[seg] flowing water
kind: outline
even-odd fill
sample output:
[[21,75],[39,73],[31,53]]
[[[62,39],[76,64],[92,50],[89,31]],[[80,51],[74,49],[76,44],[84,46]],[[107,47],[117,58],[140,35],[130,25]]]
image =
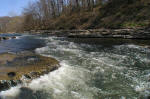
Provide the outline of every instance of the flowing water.
[[[43,41],[46,45],[35,49],[35,52],[41,55],[49,57],[53,57],[59,60],[61,67],[57,70],[33,80],[32,82],[28,84],[24,83],[23,85],[19,85],[10,89],[6,91],[1,91],[0,95],[2,99],[146,99],[150,94],[150,49],[139,45],[134,43],[112,44],[108,45],[98,44],[74,43],[76,42],[69,41],[65,38],[60,37],[42,36],[44,37],[38,36],[28,36],[28,37],[36,39]],[[33,40],[31,44],[35,45]]]

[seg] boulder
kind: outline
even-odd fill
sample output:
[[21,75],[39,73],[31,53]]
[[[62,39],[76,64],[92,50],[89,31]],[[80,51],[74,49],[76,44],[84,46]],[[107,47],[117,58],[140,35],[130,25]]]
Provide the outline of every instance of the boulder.
[[14,36],[12,37],[0,37],[0,41],[3,40],[16,39],[18,37]]
[[150,96],[148,96],[147,99],[150,99]]
[[18,37],[14,36],[10,38],[15,39]]
[[2,37],[3,40],[7,40],[11,38],[8,37]]

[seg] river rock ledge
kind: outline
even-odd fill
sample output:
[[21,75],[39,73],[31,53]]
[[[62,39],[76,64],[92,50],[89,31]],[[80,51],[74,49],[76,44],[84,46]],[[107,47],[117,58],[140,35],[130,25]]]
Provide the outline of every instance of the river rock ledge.
[[33,79],[40,77],[42,75],[46,74],[59,68],[60,67],[59,63],[56,59],[48,57],[41,56],[31,52],[23,52],[21,53],[16,54],[10,53],[4,53],[0,54],[0,91],[3,91],[8,89],[13,86],[15,86],[24,82],[29,82]]
[[48,34],[56,36],[64,37],[73,38],[116,38],[131,39],[150,39],[150,29],[148,28],[149,29],[143,28],[128,28],[126,29],[96,29],[80,30],[39,30],[23,31],[26,33],[34,33],[38,34],[39,33],[44,34]]

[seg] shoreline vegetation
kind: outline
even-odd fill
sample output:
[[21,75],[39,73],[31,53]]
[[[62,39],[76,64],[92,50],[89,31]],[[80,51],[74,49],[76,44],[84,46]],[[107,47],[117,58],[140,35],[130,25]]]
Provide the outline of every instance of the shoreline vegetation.
[[36,30],[34,31],[43,30],[80,30],[99,29],[103,28],[110,29],[126,29],[130,28],[132,29],[145,28],[149,28],[150,24],[150,13],[149,15],[150,1],[148,0],[38,0],[38,1],[31,3],[26,7],[24,9],[22,13],[22,15],[18,16],[8,17],[10,16],[2,17],[0,19],[0,32],[5,33],[13,33],[15,32],[20,33],[24,31],[29,31]]

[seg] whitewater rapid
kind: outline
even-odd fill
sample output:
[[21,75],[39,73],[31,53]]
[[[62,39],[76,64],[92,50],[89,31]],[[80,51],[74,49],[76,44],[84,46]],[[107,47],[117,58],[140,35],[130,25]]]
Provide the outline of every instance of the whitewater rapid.
[[2,99],[139,99],[143,99],[150,95],[150,50],[145,47],[133,44],[114,45],[107,47],[101,45],[79,44],[72,42],[68,41],[64,38],[60,37],[40,37],[40,39],[44,40],[47,46],[38,48],[34,51],[41,55],[49,57],[53,57],[57,59],[60,63],[61,67],[57,70],[33,80],[31,83],[24,83],[23,85],[19,85],[10,89],[6,91],[1,92],[0,95]]

